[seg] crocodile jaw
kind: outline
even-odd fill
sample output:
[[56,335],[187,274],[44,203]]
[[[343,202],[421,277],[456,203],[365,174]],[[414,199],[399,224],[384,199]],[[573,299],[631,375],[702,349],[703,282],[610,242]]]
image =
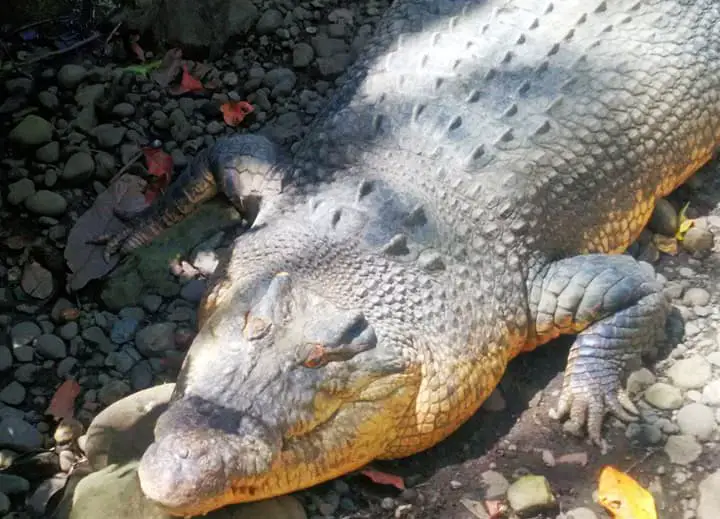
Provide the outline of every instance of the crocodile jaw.
[[356,401],[341,406],[329,420],[297,436],[289,436],[278,442],[263,425],[252,421],[242,427],[248,434],[227,434],[215,429],[180,429],[176,421],[169,433],[164,428],[180,417],[185,427],[194,427],[186,418],[187,408],[182,400],[175,403],[176,411],[171,408],[158,421],[156,433],[157,440],[147,449],[140,462],[138,474],[143,493],[169,514],[182,517],[202,515],[227,505],[262,500],[307,488],[354,471],[383,456],[402,417],[406,416],[415,399],[419,381],[417,374],[392,374],[369,384]]

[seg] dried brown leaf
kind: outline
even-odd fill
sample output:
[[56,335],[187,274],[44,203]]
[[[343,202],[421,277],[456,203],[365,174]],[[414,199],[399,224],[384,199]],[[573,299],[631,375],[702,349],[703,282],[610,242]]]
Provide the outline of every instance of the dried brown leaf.
[[87,242],[107,233],[114,233],[124,229],[124,224],[114,214],[115,209],[125,212],[134,212],[146,207],[144,192],[147,183],[137,176],[126,174],[119,178],[97,197],[92,207],[79,218],[70,232],[65,250],[65,259],[72,273],[69,277],[69,288],[73,291],[79,290],[92,280],[100,278],[112,270],[118,262],[117,256],[111,257],[109,264],[103,257],[104,246]]

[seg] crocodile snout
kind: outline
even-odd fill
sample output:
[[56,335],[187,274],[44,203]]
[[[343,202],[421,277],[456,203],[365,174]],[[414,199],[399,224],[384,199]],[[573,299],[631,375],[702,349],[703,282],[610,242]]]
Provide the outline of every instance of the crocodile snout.
[[[233,413],[226,410],[224,416],[218,411],[207,412],[207,406],[201,414],[184,400],[174,403],[158,422],[156,429],[156,440],[146,451],[141,460],[138,471],[140,485],[145,496],[170,512],[182,515],[204,513],[227,501],[233,491],[230,482],[239,480],[252,481],[254,475],[267,471],[280,449],[279,443],[273,439],[268,429],[258,420],[245,416],[232,418]],[[190,407],[194,411],[194,415],[187,412]],[[242,489],[247,492],[253,489]]]

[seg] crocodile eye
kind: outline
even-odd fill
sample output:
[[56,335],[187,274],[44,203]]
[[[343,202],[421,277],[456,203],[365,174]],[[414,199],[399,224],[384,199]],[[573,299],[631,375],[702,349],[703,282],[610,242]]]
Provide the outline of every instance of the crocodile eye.
[[329,359],[327,358],[325,349],[321,344],[316,344],[311,347],[307,357],[306,358],[303,363],[305,367],[313,369],[318,368],[326,364]]

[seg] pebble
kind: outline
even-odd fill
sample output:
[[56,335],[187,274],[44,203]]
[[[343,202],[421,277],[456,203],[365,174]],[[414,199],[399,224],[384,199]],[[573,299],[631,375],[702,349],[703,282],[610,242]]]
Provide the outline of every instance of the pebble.
[[57,79],[60,86],[70,90],[75,89],[85,78],[87,76],[87,72],[85,68],[79,65],[71,64],[66,64],[58,70]]
[[0,391],[0,401],[6,404],[15,406],[21,404],[24,400],[26,395],[26,391],[23,385],[16,381],[12,381]]
[[33,213],[45,216],[60,216],[64,214],[67,209],[67,201],[60,195],[51,191],[45,190],[38,190],[24,200],[26,209]]
[[713,380],[707,385],[703,388],[702,397],[701,399],[703,403],[712,406],[720,407],[720,380]]
[[292,63],[294,68],[304,68],[310,65],[315,55],[313,47],[305,42],[301,42],[296,44],[293,48]]
[[670,435],[665,445],[664,450],[670,459],[671,462],[680,465],[687,465],[695,461],[699,457],[702,452],[702,447],[693,436],[687,435]]
[[489,470],[482,473],[480,477],[481,482],[484,492],[484,499],[496,499],[505,495],[510,485],[506,478],[502,473],[493,470]]
[[81,336],[84,339],[97,347],[102,353],[109,353],[117,349],[117,345],[112,343],[100,326],[92,326],[82,331]]
[[274,9],[267,9],[260,17],[256,24],[255,30],[259,34],[269,34],[273,33],[283,25],[284,17],[282,13]]
[[174,334],[176,327],[175,323],[164,322],[152,324],[144,328],[137,333],[135,339],[137,349],[145,356],[163,356],[166,351],[175,349],[175,339]]
[[38,94],[38,100],[41,106],[49,110],[56,110],[59,106],[59,102],[58,97],[54,94],[47,91],[43,91]]
[[53,125],[45,119],[36,115],[32,114],[27,116],[9,133],[9,139],[16,144],[23,146],[34,147],[48,143],[52,140],[53,132]]
[[707,384],[711,377],[711,364],[701,356],[697,355],[692,355],[691,357],[677,361],[668,369],[667,374],[671,378],[674,385],[683,389],[698,389]]
[[708,406],[698,403],[691,403],[683,407],[678,411],[677,416],[678,426],[683,434],[695,436],[698,440],[706,440],[710,438],[715,428],[715,419],[713,410]]
[[10,333],[13,348],[30,344],[43,333],[41,329],[36,323],[29,321],[24,321],[15,325],[11,328]]
[[125,382],[121,380],[112,379],[102,386],[98,392],[98,398],[101,403],[106,406],[110,405],[131,393],[131,387]]
[[77,335],[79,331],[79,327],[77,323],[73,321],[74,322],[69,322],[60,327],[58,331],[59,336],[66,340],[71,340]]
[[45,358],[52,359],[61,359],[67,357],[67,350],[65,342],[59,337],[53,334],[45,334],[38,337],[38,338],[35,344],[35,348],[39,355]]
[[35,154],[35,158],[40,162],[51,164],[57,162],[60,156],[60,143],[56,141],[53,141],[37,149]]
[[152,313],[156,312],[162,304],[162,297],[158,295],[152,294],[148,294],[142,297],[142,306],[147,310]]
[[666,383],[659,382],[652,385],[645,391],[644,396],[646,401],[655,407],[667,410],[679,408],[683,402],[682,394],[679,389]]
[[667,236],[674,236],[678,227],[678,214],[673,205],[666,199],[661,198],[656,201],[655,208],[648,223],[648,228],[654,232]]
[[555,508],[556,502],[548,481],[544,476],[534,475],[526,475],[517,480],[508,487],[507,498],[512,509],[519,515],[531,515],[551,508]]
[[137,391],[148,388],[152,385],[153,377],[153,371],[149,361],[144,360],[134,365],[130,372],[130,382],[133,390]]
[[115,105],[113,108],[112,113],[120,117],[132,117],[135,113],[135,107],[132,103],[123,102]]
[[0,514],[4,514],[8,512],[10,509],[11,503],[9,497],[5,494],[1,492],[0,493]]
[[663,438],[662,430],[655,424],[639,423],[629,423],[626,430],[626,437],[631,441],[643,445],[654,445],[660,443]]
[[73,357],[66,357],[59,362],[56,369],[56,374],[58,378],[63,379],[67,377],[72,371],[78,363],[77,359]]
[[114,322],[111,329],[110,336],[111,341],[116,344],[123,344],[132,340],[138,328],[140,323],[138,319],[131,317],[122,317]]
[[23,178],[9,185],[7,199],[11,205],[18,205],[24,202],[27,198],[35,193],[35,185],[33,181],[27,178]]
[[711,297],[709,292],[702,288],[697,287],[693,287],[688,289],[685,293],[683,297],[683,303],[689,306],[703,306],[707,305],[710,301]]
[[712,232],[707,229],[696,227],[691,227],[686,233],[682,242],[682,247],[696,257],[704,257],[711,252],[714,246],[714,236]]
[[628,377],[627,384],[626,383],[627,392],[631,395],[635,395],[641,392],[656,382],[656,376],[648,368],[642,368],[631,373]]
[[55,289],[54,279],[51,272],[46,269],[36,262],[32,261],[25,265],[21,281],[21,286],[24,292],[34,298],[39,299],[45,299],[51,296]]
[[82,181],[88,179],[92,174],[95,168],[95,164],[91,155],[86,152],[77,152],[69,157],[65,165],[61,176],[64,180],[71,181]]
[[123,127],[118,127],[109,123],[102,124],[95,127],[92,132],[99,146],[103,148],[110,149],[115,148],[121,144],[127,130]]
[[37,429],[22,419],[17,417],[10,416],[0,420],[0,445],[10,449],[23,451],[36,449],[42,446],[43,438]]
[[207,284],[204,280],[200,279],[193,279],[184,284],[180,292],[180,296],[184,299],[190,302],[196,303],[200,301],[205,293]]

